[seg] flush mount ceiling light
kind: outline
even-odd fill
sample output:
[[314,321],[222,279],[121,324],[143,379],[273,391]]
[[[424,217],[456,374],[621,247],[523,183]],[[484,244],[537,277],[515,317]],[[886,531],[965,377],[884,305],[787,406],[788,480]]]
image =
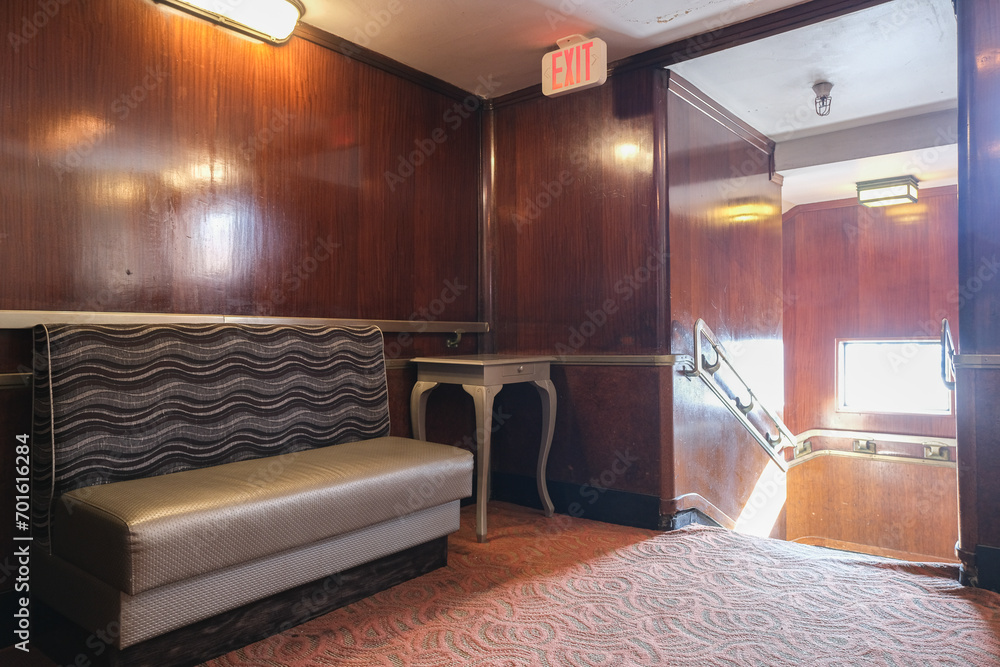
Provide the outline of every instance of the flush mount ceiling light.
[[830,82],[823,81],[813,84],[812,89],[816,95],[815,102],[815,107],[816,113],[820,116],[826,116],[830,114],[832,103],[831,91],[833,86]]
[[916,203],[918,198],[918,180],[911,175],[860,182],[857,183],[858,200],[860,204],[870,207],[887,206],[906,203]]
[[244,33],[271,43],[279,44],[288,40],[297,23],[305,12],[305,8],[299,0],[155,0],[158,2],[172,6],[221,25]]

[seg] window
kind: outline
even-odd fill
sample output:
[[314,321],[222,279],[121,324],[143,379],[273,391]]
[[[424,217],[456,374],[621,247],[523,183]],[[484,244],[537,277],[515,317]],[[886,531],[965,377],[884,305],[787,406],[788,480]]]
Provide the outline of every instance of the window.
[[924,414],[950,414],[952,401],[950,392],[941,379],[941,345],[938,339],[870,339],[866,340],[838,340],[837,362],[838,410],[850,412]]

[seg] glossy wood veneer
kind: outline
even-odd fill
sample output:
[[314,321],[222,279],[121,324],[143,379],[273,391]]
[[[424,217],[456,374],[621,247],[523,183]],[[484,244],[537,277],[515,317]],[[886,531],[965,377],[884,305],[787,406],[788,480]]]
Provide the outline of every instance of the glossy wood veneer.
[[959,317],[959,305],[964,301],[958,291],[957,212],[958,201],[955,186],[920,191],[918,204],[869,209],[851,199],[795,207],[784,215],[784,285],[781,304],[784,312],[786,421],[794,433],[821,428],[951,437],[955,434],[955,416],[890,415],[837,412],[836,339],[860,337],[883,338],[938,337],[942,318],[947,317],[954,327]]
[[[1000,140],[1000,121],[993,107],[1000,92],[1000,71],[997,56],[1000,51],[1000,6],[988,0],[964,0],[957,4],[959,55],[959,171],[960,205],[958,225],[959,287],[974,293],[961,310],[960,348],[963,354],[1000,354],[1000,334],[996,314],[1000,304],[1000,281],[978,273],[997,261],[1000,231],[996,223],[1000,210],[996,193],[1000,188],[1000,167],[995,156],[995,148]],[[960,490],[962,558],[966,576],[975,576],[977,565],[973,556],[978,546],[1000,547],[1000,487],[996,482],[1000,467],[996,444],[1000,439],[1000,425],[996,417],[1000,410],[1000,373],[995,369],[962,369],[958,376],[959,486]],[[983,577],[997,581],[1000,574],[995,568]]]
[[957,475],[955,467],[870,459],[865,457],[826,455],[812,458],[792,467],[787,475],[787,539],[814,538],[854,543],[911,554],[954,560],[958,528]]
[[[703,318],[725,344],[737,367],[758,394],[779,411],[782,396],[781,251],[780,187],[771,178],[773,144],[720,108],[689,84],[671,74],[666,82],[666,144],[670,262],[669,275],[670,293],[669,312],[671,352],[692,355],[694,321]],[[673,375],[672,470],[668,478],[665,470],[661,494],[666,512],[681,498],[693,493],[732,519],[738,519],[769,459],[701,380]]]
[[[572,96],[535,100],[495,111],[496,152],[495,215],[492,239],[495,277],[495,338],[498,351],[547,354],[652,353],[667,351],[656,326],[660,304],[664,302],[664,263],[658,258],[662,239],[654,182],[654,117],[652,72],[638,72]],[[647,262],[656,268],[651,274]]]
[[[457,100],[296,37],[281,47],[270,46],[153,3],[116,0],[97,4],[61,3],[58,14],[0,62],[0,170],[5,186],[0,238],[7,255],[0,269],[0,308],[175,312],[403,319],[417,317],[474,321],[477,315],[477,216],[478,120],[475,113],[456,109]],[[13,0],[0,6],[3,34],[20,32],[23,18],[39,10],[37,1]]]

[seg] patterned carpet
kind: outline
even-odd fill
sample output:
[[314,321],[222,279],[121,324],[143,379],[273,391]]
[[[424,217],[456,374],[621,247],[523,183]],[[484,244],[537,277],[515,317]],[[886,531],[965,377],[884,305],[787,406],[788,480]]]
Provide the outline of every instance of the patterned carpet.
[[475,541],[473,505],[464,509],[462,529],[450,538],[449,566],[205,664],[214,667],[237,667],[569,665],[603,666],[618,665],[881,665],[905,667],[920,665],[1000,665],[1000,595],[959,586],[955,566],[910,563],[740,535],[720,529],[694,527],[666,535],[557,515],[547,520],[536,511],[500,503],[490,503],[489,544]]

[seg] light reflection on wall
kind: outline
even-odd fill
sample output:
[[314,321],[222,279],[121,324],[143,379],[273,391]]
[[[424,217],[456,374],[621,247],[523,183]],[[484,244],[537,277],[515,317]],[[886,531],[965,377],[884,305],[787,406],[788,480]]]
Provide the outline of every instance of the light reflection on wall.
[[60,118],[55,126],[47,129],[42,140],[46,152],[61,158],[66,152],[82,147],[90,146],[104,138],[111,131],[107,121],[95,115],[87,114],[75,114],[68,117]]
[[773,204],[757,200],[748,200],[744,201],[736,201],[726,206],[722,217],[735,224],[746,224],[759,222],[777,214],[778,210]]
[[615,159],[617,163],[642,171],[650,171],[653,166],[653,156],[651,150],[644,150],[639,144],[632,142],[620,142],[615,144],[614,149]]
[[213,211],[207,213],[197,224],[197,230],[193,240],[198,266],[202,269],[201,274],[207,277],[222,278],[228,277],[233,269],[233,248],[237,219],[236,213],[232,211],[224,212]]
[[726,349],[733,364],[741,376],[750,386],[759,399],[770,409],[779,414],[784,406],[784,355],[782,339],[748,339],[726,344]]
[[774,528],[787,499],[786,474],[780,470],[773,461],[769,461],[759,477],[751,494],[736,521],[734,532],[768,538]]
[[164,183],[178,189],[187,189],[196,185],[203,185],[218,182],[231,182],[237,175],[233,171],[230,165],[220,159],[206,161],[193,161],[182,167],[178,167],[163,171],[161,175]]

